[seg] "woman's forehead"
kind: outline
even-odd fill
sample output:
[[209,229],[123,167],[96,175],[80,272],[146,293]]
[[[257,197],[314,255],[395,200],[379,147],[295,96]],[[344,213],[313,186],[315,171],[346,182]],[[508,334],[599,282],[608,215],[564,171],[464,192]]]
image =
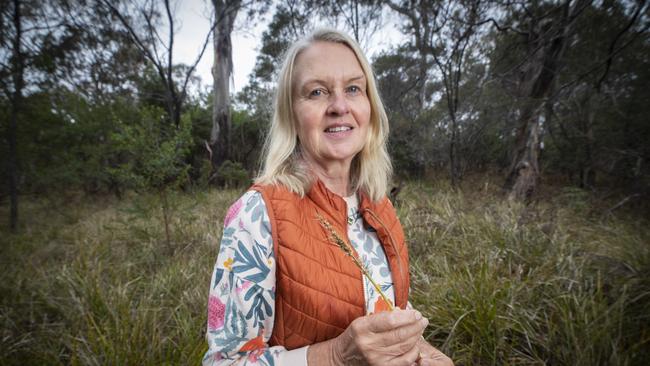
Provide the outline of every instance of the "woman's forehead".
[[298,54],[294,66],[294,81],[303,84],[312,81],[327,81],[333,79],[339,79],[348,80],[365,78],[365,74],[354,52],[345,44],[330,42],[315,42]]

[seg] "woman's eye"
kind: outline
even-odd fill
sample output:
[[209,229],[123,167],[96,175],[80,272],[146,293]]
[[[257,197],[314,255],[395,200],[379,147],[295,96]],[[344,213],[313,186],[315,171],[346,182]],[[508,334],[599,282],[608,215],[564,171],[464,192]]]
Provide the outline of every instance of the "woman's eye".
[[324,91],[321,89],[315,89],[310,92],[310,96],[315,97],[316,97],[320,96],[324,94]]
[[348,93],[352,94],[356,94],[360,92],[361,90],[358,86],[354,85],[348,87]]

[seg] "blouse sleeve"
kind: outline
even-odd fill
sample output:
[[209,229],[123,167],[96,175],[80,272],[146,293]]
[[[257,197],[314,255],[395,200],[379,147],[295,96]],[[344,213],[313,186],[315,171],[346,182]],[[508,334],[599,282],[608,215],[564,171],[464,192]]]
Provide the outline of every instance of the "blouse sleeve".
[[306,347],[288,351],[282,346],[269,347],[268,343],[273,329],[275,302],[275,262],[269,217],[260,192],[249,191],[232,205],[226,215],[221,243],[211,282],[208,303],[207,340],[209,348],[203,359],[203,365],[306,365]]

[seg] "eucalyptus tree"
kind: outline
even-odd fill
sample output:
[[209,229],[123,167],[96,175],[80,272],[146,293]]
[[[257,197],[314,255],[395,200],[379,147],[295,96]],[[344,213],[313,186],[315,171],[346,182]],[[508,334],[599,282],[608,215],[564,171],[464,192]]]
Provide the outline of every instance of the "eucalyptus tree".
[[383,26],[383,4],[381,0],[313,0],[308,2],[310,7],[317,10],[323,18],[328,20],[333,26],[347,30],[362,47],[366,47],[370,44],[375,33]]
[[137,0],[121,2],[105,0],[99,0],[100,4],[110,11],[128,34],[132,43],[141,53],[144,58],[151,64],[164,87],[164,93],[161,97],[164,102],[169,121],[176,126],[180,126],[181,112],[188,93],[188,88],[191,78],[207,47],[213,30],[212,28],[206,30],[199,50],[193,62],[179,75],[174,74],[174,45],[176,41],[177,21],[174,11],[175,7],[170,0],[157,1],[153,0]]
[[633,117],[635,113],[630,108],[638,109],[627,103],[629,99],[642,99],[646,92],[636,88],[637,82],[647,79],[648,73],[644,71],[646,63],[648,31],[650,19],[644,19],[643,13],[647,10],[647,2],[641,1],[635,3],[604,2],[592,4],[576,22],[576,31],[565,58],[566,72],[559,75],[556,91],[547,104],[547,127],[552,145],[558,152],[550,157],[582,188],[592,188],[596,186],[598,173],[604,177],[614,172],[623,177],[638,176],[640,172],[635,172],[638,162],[644,160],[643,148],[637,142],[639,137],[648,135]]
[[25,58],[23,51],[25,41],[24,29],[25,25],[24,14],[25,9],[20,0],[14,0],[11,5],[5,4],[2,9],[2,18],[3,28],[11,26],[13,33],[9,36],[3,34],[2,39],[3,48],[7,45],[10,50],[10,60],[1,60],[11,65],[5,70],[10,70],[10,81],[6,82],[3,74],[3,89],[10,102],[10,115],[7,130],[8,159],[7,164],[8,185],[10,200],[10,209],[9,224],[11,231],[16,231],[18,216],[18,161],[16,143],[16,132],[19,115],[22,105],[24,82]]
[[[447,111],[447,117],[444,124],[447,131],[449,144],[447,150],[451,182],[453,186],[457,185],[462,175],[459,152],[460,138],[460,115],[470,96],[461,94],[468,91],[462,88],[467,82],[469,70],[472,62],[476,62],[481,58],[478,45],[481,35],[481,21],[488,9],[481,1],[453,1],[420,0],[416,1],[387,1],[387,5],[403,18],[402,31],[411,38],[410,43],[419,55],[420,93],[420,108],[424,109],[427,96],[427,83],[434,79],[440,80],[443,98]],[[474,88],[481,89],[478,83]]]
[[[10,202],[9,227],[16,231],[18,220],[18,196],[21,184],[25,179],[21,157],[25,155],[24,147],[19,144],[19,136],[24,135],[34,121],[29,121],[25,117],[30,108],[25,103],[28,96],[48,89],[61,80],[60,76],[68,73],[76,67],[72,56],[80,47],[83,40],[80,35],[83,30],[71,21],[71,16],[76,12],[64,12],[60,10],[74,3],[55,0],[44,1],[22,0],[14,0],[0,2],[0,25],[2,29],[0,33],[0,76],[1,104],[9,109],[5,126],[5,120],[2,127],[7,143],[7,151],[2,153],[4,166],[3,177],[6,177]],[[37,136],[29,136],[32,140]]]
[[215,13],[213,27],[214,31],[213,42],[214,61],[212,71],[214,83],[213,90],[213,105],[212,126],[209,143],[207,145],[214,173],[213,178],[221,165],[230,158],[231,142],[231,132],[232,126],[230,84],[233,71],[233,47],[231,37],[239,13],[245,15],[244,24],[251,25],[255,19],[261,17],[268,9],[270,0],[254,1],[230,0],[211,0]]
[[522,56],[513,59],[513,63],[501,74],[505,84],[515,97],[514,138],[511,154],[511,161],[504,186],[510,199],[529,200],[537,189],[540,173],[539,163],[542,131],[544,118],[543,114],[545,101],[553,92],[557,76],[561,70],[570,38],[575,31],[575,21],[590,4],[589,0],[572,2],[567,0],[560,3],[540,3],[511,5],[505,10],[509,12],[509,25],[499,24],[496,20],[490,19],[498,29],[506,29],[518,35],[514,50],[509,53]]

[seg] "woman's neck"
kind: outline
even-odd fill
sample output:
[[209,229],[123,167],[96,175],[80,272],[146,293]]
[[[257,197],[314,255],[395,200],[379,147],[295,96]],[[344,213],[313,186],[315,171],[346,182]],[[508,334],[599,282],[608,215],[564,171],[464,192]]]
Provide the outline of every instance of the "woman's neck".
[[322,164],[310,159],[307,159],[308,164],[313,174],[322,181],[325,186],[332,192],[342,197],[347,197],[353,194],[350,185],[350,163],[344,163],[332,162],[326,165]]

